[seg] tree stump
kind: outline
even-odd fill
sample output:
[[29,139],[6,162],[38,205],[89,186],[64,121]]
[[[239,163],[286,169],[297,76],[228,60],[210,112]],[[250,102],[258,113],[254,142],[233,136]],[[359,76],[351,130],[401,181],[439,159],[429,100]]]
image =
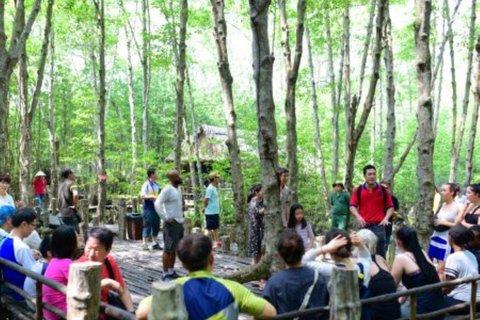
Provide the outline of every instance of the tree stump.
[[230,243],[230,238],[227,234],[227,236],[221,236],[220,239],[222,243],[222,251],[226,252],[224,253],[229,253],[231,250],[230,246],[231,242]]
[[132,211],[133,213],[137,213],[138,211],[138,198],[136,197],[135,196],[132,200]]
[[186,236],[192,233],[191,220],[190,218],[185,218],[184,221],[183,226],[184,236]]
[[230,238],[231,243],[236,243],[237,239],[237,235],[236,233],[235,226],[233,225],[227,225],[226,228],[226,233]]
[[84,242],[85,243],[86,243],[88,235],[88,231],[89,217],[88,212],[89,214],[89,209],[88,200],[84,199],[78,201],[78,211],[82,219],[82,221],[79,226],[81,236]]
[[188,314],[185,307],[183,289],[182,285],[172,282],[163,282],[159,281],[152,284],[152,307],[148,319],[151,320],[188,320]]
[[102,264],[97,262],[84,262],[82,263],[74,263],[70,265],[67,293],[67,319],[72,320],[84,320],[99,319],[100,288],[102,268]]
[[359,296],[358,275],[358,270],[347,270],[336,268],[334,267],[331,279],[329,283],[330,303],[330,320],[335,320],[339,319],[346,320],[360,320],[361,314],[361,305]]
[[118,201],[118,221],[119,233],[119,237],[122,241],[126,239],[126,214],[127,210],[126,203],[126,199],[121,197]]

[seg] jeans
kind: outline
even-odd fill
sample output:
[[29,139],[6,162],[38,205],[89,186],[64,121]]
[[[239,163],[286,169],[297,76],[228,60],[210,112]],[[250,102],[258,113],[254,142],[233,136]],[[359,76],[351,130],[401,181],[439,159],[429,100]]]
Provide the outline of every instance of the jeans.
[[145,210],[144,208],[143,223],[143,227],[142,236],[143,238],[147,238],[151,236],[156,237],[158,236],[160,228],[160,218],[156,212],[155,210]]
[[[386,256],[385,244],[386,242],[386,231],[384,226],[380,226],[379,224],[368,224],[363,228],[369,230],[373,232],[377,237],[376,255],[377,254],[378,254],[385,258]],[[372,251],[371,255],[375,254]]]
[[44,207],[44,197],[46,197],[42,194],[35,194],[34,197],[37,203],[37,204],[40,208],[43,213]]

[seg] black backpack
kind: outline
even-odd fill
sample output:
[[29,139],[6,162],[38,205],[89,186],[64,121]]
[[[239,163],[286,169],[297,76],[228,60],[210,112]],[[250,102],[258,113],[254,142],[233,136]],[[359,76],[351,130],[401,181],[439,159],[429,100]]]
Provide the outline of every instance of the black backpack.
[[[380,184],[378,185],[380,186],[382,193],[383,197],[383,201],[384,209],[386,209],[387,205],[387,191],[385,187]],[[363,185],[359,185],[356,190],[358,203],[358,207],[360,207],[361,201],[361,193]]]

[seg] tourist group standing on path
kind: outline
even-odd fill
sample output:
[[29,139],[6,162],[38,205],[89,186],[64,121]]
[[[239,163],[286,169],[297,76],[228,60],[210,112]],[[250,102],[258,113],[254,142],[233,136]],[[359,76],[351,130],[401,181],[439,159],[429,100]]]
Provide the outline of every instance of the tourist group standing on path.
[[[187,209],[181,189],[182,179],[178,171],[172,170],[167,173],[169,183],[161,188],[154,168],[146,170],[148,179],[142,186],[140,194],[143,200],[143,248],[157,250],[163,249],[163,280],[183,284],[185,304],[190,320],[238,319],[239,313],[246,313],[260,319],[272,319],[278,314],[329,305],[329,293],[327,284],[335,268],[357,270],[360,298],[365,299],[451,280],[479,275],[480,257],[480,184],[469,185],[464,196],[457,184],[446,183],[438,190],[432,215],[433,232],[428,252],[422,250],[415,230],[407,226],[399,227],[392,241],[392,219],[399,215],[398,201],[390,192],[390,184],[386,182],[378,183],[375,166],[369,165],[363,168],[365,182],[348,193],[341,182],[334,183],[330,199],[332,207],[331,215],[332,229],[327,231],[323,238],[316,238],[314,226],[308,221],[303,205],[291,202],[291,192],[287,186],[289,170],[281,167],[278,174],[280,190],[280,219],[285,229],[276,243],[278,254],[285,264],[286,268],[260,283],[265,285],[260,298],[238,283],[216,277],[211,273],[215,260],[214,249],[222,245],[219,239],[220,224],[219,175],[215,173],[209,174],[209,184],[204,196],[205,235],[193,234],[183,237],[184,213]],[[115,235],[106,228],[95,227],[89,230],[83,256],[77,257],[79,220],[77,209],[79,194],[74,171],[67,169],[62,172],[63,181],[58,190],[60,226],[52,234],[36,242],[28,239],[35,233],[36,212],[20,202],[16,203],[9,194],[10,176],[0,175],[0,257],[32,270],[62,284],[68,285],[69,266],[74,262],[93,261],[102,262],[101,301],[134,313],[132,298],[115,259],[110,253]],[[248,252],[254,264],[260,263],[264,252],[264,196],[261,184],[256,184],[248,192]],[[471,284],[462,284],[416,294],[416,314],[424,314],[470,301],[472,295],[480,299],[480,289],[473,293]],[[394,319],[409,316],[409,302],[406,297],[362,307],[361,320]],[[33,296],[37,295],[35,281],[9,268],[2,266],[3,279],[21,288]],[[42,289],[42,300],[66,312],[66,296],[44,285]],[[147,319],[152,306],[152,296],[140,302],[136,315],[138,319]],[[38,172],[37,178],[39,204],[46,192],[44,172]],[[391,269],[385,259],[389,244],[394,242],[397,251]],[[181,278],[176,274],[174,267],[177,255],[189,275]],[[34,305],[14,292],[6,290],[18,303],[34,309]],[[298,319],[327,319],[330,315],[326,311]],[[46,320],[58,320],[58,316],[45,309]],[[456,308],[455,314],[465,314],[469,311],[468,306]],[[345,231],[355,221],[359,230],[355,232]],[[163,221],[163,242],[159,241],[158,236]],[[100,319],[108,319],[103,313]]]

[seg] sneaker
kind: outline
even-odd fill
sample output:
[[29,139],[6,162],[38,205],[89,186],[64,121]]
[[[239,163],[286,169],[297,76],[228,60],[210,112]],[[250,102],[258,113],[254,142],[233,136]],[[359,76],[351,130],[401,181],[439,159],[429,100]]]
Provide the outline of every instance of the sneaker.
[[152,250],[162,250],[162,247],[158,244],[160,243],[156,243],[152,246]]
[[175,272],[177,271],[175,271],[171,274],[170,273],[170,277],[173,279],[176,279],[182,277],[180,275]]
[[174,279],[172,276],[172,274],[170,274],[164,273],[162,276],[162,281],[167,282],[168,282]]
[[147,245],[146,243],[142,245],[142,250],[148,251],[149,250],[148,243]]

